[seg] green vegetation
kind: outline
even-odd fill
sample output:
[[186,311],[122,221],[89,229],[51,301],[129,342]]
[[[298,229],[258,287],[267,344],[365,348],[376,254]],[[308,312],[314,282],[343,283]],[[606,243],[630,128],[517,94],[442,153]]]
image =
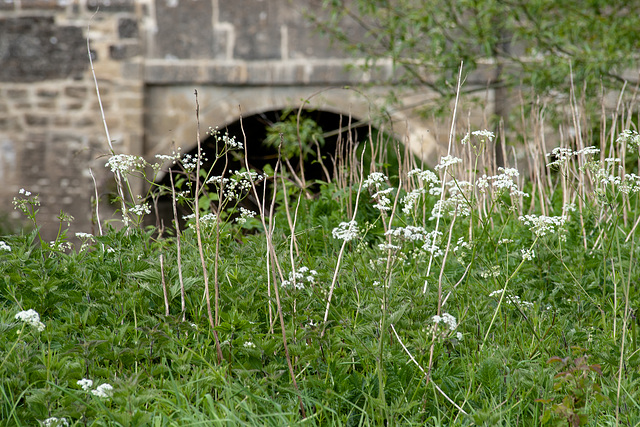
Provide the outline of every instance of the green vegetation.
[[[100,235],[79,234],[74,241],[62,230],[55,242],[42,241],[37,230],[37,196],[21,190],[14,203],[36,226],[33,232],[2,237],[0,256],[0,426],[67,425],[175,426],[194,425],[637,425],[640,421],[638,321],[638,212],[640,177],[621,167],[629,151],[638,150],[640,135],[623,127],[603,132],[608,157],[579,139],[546,155],[541,140],[532,137],[527,147],[531,169],[527,179],[512,167],[493,169],[493,133],[477,129],[455,142],[433,171],[418,167],[412,158],[398,159],[397,176],[388,177],[380,162],[360,163],[372,143],[365,141],[345,158],[332,182],[321,183],[319,193],[310,198],[277,166],[270,177],[239,170],[218,178],[200,170],[198,159],[173,154],[160,160],[181,162],[181,188],[152,188],[148,202],[161,190],[195,209],[186,229],[158,238],[153,230],[139,227],[150,206],[122,204],[126,226],[116,229],[103,224]],[[148,169],[141,158],[114,155],[109,162],[124,196],[130,179]],[[210,130],[221,142],[217,162],[243,144]],[[278,190],[273,198],[263,197],[257,184],[266,179]],[[257,200],[258,212],[247,211],[240,202],[250,194]]]
[[[463,93],[479,92],[482,99],[486,89],[493,89],[496,97],[495,113],[506,120],[509,110],[502,104],[508,100],[508,89],[520,89],[523,97],[533,100],[550,95],[561,106],[564,102],[557,94],[569,94],[573,82],[590,92],[588,99],[594,100],[602,88],[619,90],[629,81],[637,81],[639,38],[636,30],[640,22],[640,3],[632,0],[462,0],[458,1],[440,0],[421,1],[417,0],[323,0],[324,14],[310,9],[309,18],[340,47],[351,53],[357,58],[366,58],[361,67],[371,69],[381,62],[392,61],[396,71],[390,79],[396,87],[426,88],[446,99],[453,99],[457,92],[454,82],[462,60],[470,80]],[[481,77],[476,79],[471,75],[474,70],[483,70]]]

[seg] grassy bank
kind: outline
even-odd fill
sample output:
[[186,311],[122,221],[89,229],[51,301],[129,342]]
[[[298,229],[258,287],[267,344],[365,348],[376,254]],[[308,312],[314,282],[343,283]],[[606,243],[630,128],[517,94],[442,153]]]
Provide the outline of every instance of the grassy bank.
[[[14,202],[37,227],[29,234],[4,236],[0,251],[0,425],[294,425],[637,425],[640,421],[637,320],[638,198],[637,154],[640,136],[618,123],[591,141],[578,137],[547,154],[541,139],[523,137],[527,177],[514,164],[497,169],[492,161],[493,133],[476,129],[453,138],[449,153],[431,170],[406,157],[391,168],[369,151],[377,145],[363,140],[336,166],[332,182],[321,183],[318,194],[307,193],[281,163],[267,175],[237,171],[218,178],[200,170],[198,159],[174,155],[159,159],[155,168],[133,156],[113,156],[109,163],[119,184],[125,226],[116,229],[104,224],[96,235],[60,236],[53,242],[43,242],[37,231],[38,196],[22,190]],[[140,226],[159,190],[194,211],[181,229],[157,230]],[[175,161],[183,167],[173,188],[155,188],[137,205],[127,204],[130,178],[161,169],[160,163]],[[243,144],[211,130],[221,143],[216,158],[223,163],[231,152],[242,153]],[[266,181],[276,190],[273,194],[260,190]]]

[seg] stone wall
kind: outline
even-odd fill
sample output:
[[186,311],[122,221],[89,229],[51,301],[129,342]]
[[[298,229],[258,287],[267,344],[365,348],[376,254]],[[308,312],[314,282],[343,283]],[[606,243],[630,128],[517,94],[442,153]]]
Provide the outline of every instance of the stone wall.
[[[39,195],[42,203],[39,219],[45,238],[53,239],[58,228],[57,217],[62,210],[76,217],[71,232],[97,232],[91,220],[94,188],[89,169],[94,173],[100,195],[101,220],[110,217],[114,212],[107,202],[114,189],[113,179],[104,166],[110,152],[89,62],[88,40],[111,141],[116,152],[151,156],[168,149],[173,139],[187,149],[195,144],[193,91],[198,88],[206,126],[223,125],[238,118],[241,112],[258,112],[273,108],[293,107],[322,88],[378,81],[389,76],[390,67],[383,67],[373,74],[345,69],[351,60],[313,30],[303,15],[305,9],[319,10],[320,0],[0,0],[0,178],[4,184],[0,189],[1,210],[20,217],[11,207],[11,201],[21,187]],[[368,99],[334,92],[314,98],[314,106],[339,113],[366,116]],[[422,134],[423,146],[432,149],[433,141],[419,121],[413,121],[411,130]],[[353,22],[344,22],[356,35],[360,28]],[[401,117],[399,123],[407,125],[410,118]]]
[[[87,45],[88,37],[110,132],[118,151],[133,152],[142,148],[144,88],[140,66],[141,43],[137,27],[145,5],[131,1],[103,1],[33,0],[11,1],[3,0],[0,4],[0,179],[4,184],[0,189],[1,210],[20,220],[22,216],[11,210],[11,201],[21,187],[39,195],[42,204],[38,218],[45,238],[53,240],[58,228],[57,216],[63,211],[76,218],[71,230],[92,232],[91,210],[94,187],[88,171],[91,167],[99,183],[100,193],[109,192],[109,178],[104,169],[104,156],[109,152],[90,66]],[[130,54],[137,49],[138,58]]]

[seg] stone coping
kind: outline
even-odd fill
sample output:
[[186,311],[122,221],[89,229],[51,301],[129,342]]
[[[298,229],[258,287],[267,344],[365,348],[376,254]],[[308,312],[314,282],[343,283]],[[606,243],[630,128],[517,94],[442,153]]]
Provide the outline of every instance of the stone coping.
[[370,72],[365,72],[355,67],[348,67],[355,64],[353,60],[329,59],[313,59],[277,61],[249,61],[189,60],[146,59],[143,66],[144,74],[144,80],[146,84],[163,84],[204,83],[216,85],[245,85],[254,86],[277,85],[344,85],[366,83],[370,81],[383,81],[390,78],[392,71],[391,66],[386,64],[378,66]]

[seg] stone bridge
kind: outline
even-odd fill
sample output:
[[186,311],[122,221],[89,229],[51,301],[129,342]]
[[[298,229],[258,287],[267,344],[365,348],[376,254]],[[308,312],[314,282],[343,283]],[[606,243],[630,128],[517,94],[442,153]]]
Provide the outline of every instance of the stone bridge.
[[[42,203],[39,218],[45,238],[54,239],[61,210],[76,217],[70,232],[97,232],[91,220],[95,190],[90,168],[97,181],[102,219],[114,212],[107,208],[108,195],[113,193],[113,178],[104,167],[109,151],[89,61],[88,40],[108,128],[115,152],[140,155],[150,159],[157,153],[170,153],[175,143],[187,152],[196,146],[194,89],[199,92],[201,131],[211,126],[225,127],[242,117],[306,105],[314,109],[352,117],[356,120],[370,120],[371,106],[385,95],[386,87],[373,85],[363,92],[343,88],[383,80],[390,76],[391,67],[382,66],[370,74],[346,66],[355,63],[313,29],[303,11],[320,11],[321,0],[136,0],[0,0],[0,169],[2,210],[9,222],[22,216],[12,210],[11,201],[21,187],[38,194]],[[437,144],[427,124],[406,110],[393,115],[394,132],[427,161],[435,159]],[[361,31],[355,23],[344,22],[355,35]]]

